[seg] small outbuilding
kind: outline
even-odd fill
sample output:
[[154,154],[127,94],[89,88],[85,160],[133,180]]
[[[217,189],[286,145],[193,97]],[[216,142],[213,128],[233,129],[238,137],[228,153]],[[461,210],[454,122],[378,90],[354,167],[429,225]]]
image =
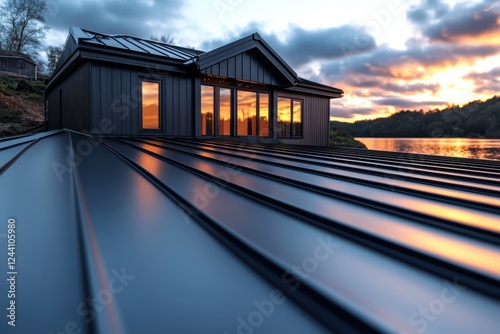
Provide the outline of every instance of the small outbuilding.
[[109,136],[198,137],[203,138],[265,138],[269,141],[293,144],[327,146],[329,141],[329,123],[330,99],[343,97],[343,90],[300,78],[288,64],[256,33],[208,52],[122,35],[106,35],[71,26],[63,52],[46,90],[48,129],[63,128]]
[[10,76],[23,78],[33,80],[37,80],[37,66],[35,62],[29,57],[21,53],[17,53],[9,51],[0,50],[0,73]]

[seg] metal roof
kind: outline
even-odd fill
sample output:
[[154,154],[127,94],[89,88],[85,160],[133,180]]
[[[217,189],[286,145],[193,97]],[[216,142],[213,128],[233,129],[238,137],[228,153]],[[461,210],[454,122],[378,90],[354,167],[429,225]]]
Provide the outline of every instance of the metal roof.
[[129,51],[168,58],[172,60],[177,60],[185,62],[205,52],[189,48],[182,47],[156,41],[150,40],[124,35],[119,35],[105,34],[94,32],[76,27],[70,27],[70,34],[77,44],[83,44],[108,47],[124,51]]
[[[332,332],[455,333],[496,333],[500,324],[500,162],[363,150],[188,139],[94,138],[78,133],[63,130],[0,141],[0,192],[2,271],[6,274],[8,219],[15,219],[16,251],[16,333],[80,331],[84,333],[327,333]],[[10,298],[1,284],[0,302],[4,313]],[[4,314],[0,330],[4,334],[10,328]]]

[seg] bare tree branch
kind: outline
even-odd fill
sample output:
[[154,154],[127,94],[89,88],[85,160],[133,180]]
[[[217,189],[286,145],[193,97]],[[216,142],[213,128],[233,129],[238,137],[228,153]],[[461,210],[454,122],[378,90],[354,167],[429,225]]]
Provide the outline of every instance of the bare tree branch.
[[0,8],[0,44],[3,49],[13,52],[26,54],[34,59],[38,59],[38,52],[42,48],[45,35],[49,28],[46,24],[47,5],[45,0],[6,0]]

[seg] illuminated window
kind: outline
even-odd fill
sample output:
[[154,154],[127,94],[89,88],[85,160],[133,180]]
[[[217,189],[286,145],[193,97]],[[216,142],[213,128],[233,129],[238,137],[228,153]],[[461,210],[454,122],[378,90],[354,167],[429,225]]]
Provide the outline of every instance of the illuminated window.
[[211,136],[215,135],[220,136],[257,136],[268,137],[270,132],[269,127],[270,120],[269,109],[269,94],[222,87],[207,85],[201,85],[201,135],[207,136]]
[[256,123],[257,111],[257,93],[253,92],[237,90],[237,135],[242,136],[257,135]]
[[142,84],[142,129],[160,129],[160,119],[159,96],[160,84],[157,82],[153,82],[143,81]]
[[264,137],[268,137],[269,135],[269,95],[267,94],[260,93],[259,96],[259,136]]
[[219,115],[218,134],[222,136],[231,136],[231,89],[225,88],[219,88]]
[[298,100],[293,100],[292,119],[292,136],[297,137],[303,136],[302,135],[302,102]]
[[201,135],[213,136],[215,131],[214,130],[214,111],[215,107],[214,102],[214,87],[210,86],[202,85],[201,90]]
[[302,101],[289,98],[278,97],[278,136],[283,138],[298,137],[302,137]]

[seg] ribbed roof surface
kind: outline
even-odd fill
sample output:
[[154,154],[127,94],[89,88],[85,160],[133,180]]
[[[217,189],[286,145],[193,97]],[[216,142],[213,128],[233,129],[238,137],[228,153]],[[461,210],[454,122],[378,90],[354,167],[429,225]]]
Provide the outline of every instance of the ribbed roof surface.
[[[16,219],[17,320],[16,333],[46,333],[78,328],[84,333],[282,333],[376,332],[411,333],[496,333],[500,327],[500,162],[495,162],[349,149],[336,149],[180,139],[95,139],[73,132],[62,131],[0,141],[0,198],[2,259],[6,258],[7,219]],[[9,304],[2,284],[1,305]],[[0,331],[5,334],[7,326],[4,315]]]
[[71,32],[74,38],[81,43],[91,44],[110,47],[123,50],[136,52],[165,57],[175,60],[186,61],[191,59],[205,52],[187,48],[168,44],[157,41],[148,40],[125,35],[114,35],[98,33],[75,27],[71,27]]

